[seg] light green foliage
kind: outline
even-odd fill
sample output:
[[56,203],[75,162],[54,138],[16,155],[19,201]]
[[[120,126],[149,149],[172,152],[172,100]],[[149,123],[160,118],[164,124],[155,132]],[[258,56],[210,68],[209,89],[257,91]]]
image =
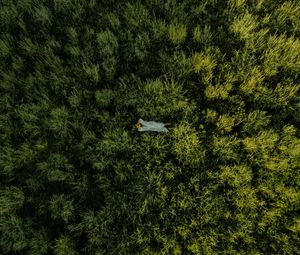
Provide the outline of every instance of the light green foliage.
[[267,47],[264,53],[264,72],[269,76],[277,74],[279,66],[285,69],[293,71],[299,71],[300,65],[300,41],[292,37],[286,37],[284,34],[279,36],[269,36],[267,43]]
[[287,163],[287,168],[296,168],[299,166],[300,162],[300,140],[296,135],[296,128],[292,125],[285,125],[283,128],[283,133],[284,135],[279,144],[279,151],[283,153],[282,157],[286,159],[288,158],[289,160]]
[[266,130],[268,131],[263,131],[258,134],[257,136],[253,137],[248,137],[243,140],[243,144],[244,144],[246,150],[250,152],[259,152],[259,151],[263,153],[267,150],[265,149],[269,149],[269,150],[275,147],[275,144],[278,140],[278,135],[274,132],[271,130]]
[[235,8],[239,9],[237,8],[240,8],[244,6],[246,1],[244,0],[229,0],[230,4],[232,4]]
[[199,166],[203,160],[204,159],[205,151],[201,145],[199,138],[197,136],[196,132],[188,125],[183,123],[177,127],[173,130],[174,142],[174,151],[176,154],[178,159],[185,164],[187,164],[193,166]]
[[252,172],[247,165],[237,165],[233,167],[227,166],[222,166],[220,170],[220,179],[222,183],[226,183],[231,186],[234,187],[238,187],[249,184],[251,182],[252,178]]
[[218,85],[214,86],[209,84],[205,90],[205,96],[209,99],[224,99],[228,98],[230,90],[232,89],[232,85],[230,84],[227,84],[223,85]]
[[227,115],[221,115],[219,118],[217,125],[219,129],[223,131],[228,132],[232,131],[233,126],[234,128],[235,122],[234,118]]
[[218,157],[218,159],[222,162],[228,162],[230,161],[239,162],[241,156],[240,156],[238,152],[239,152],[240,141],[235,137],[231,137],[221,136],[223,137],[214,136],[213,139],[213,148],[214,152]]
[[168,26],[168,37],[171,42],[176,45],[179,44],[183,43],[186,38],[187,34],[187,29],[185,25],[183,24],[173,24],[173,23]]
[[265,111],[256,110],[249,113],[246,120],[245,119],[245,123],[243,127],[243,130],[248,133],[253,134],[257,132],[268,125],[270,122],[270,118]]
[[247,95],[251,95],[255,94],[256,88],[260,86],[264,80],[264,77],[262,73],[256,67],[252,69],[250,74],[249,75],[248,79],[243,82],[240,86],[240,90]]
[[198,43],[203,44],[206,46],[210,45],[212,43],[213,37],[213,33],[212,33],[210,25],[205,25],[204,28],[202,28],[198,25],[194,28],[193,33],[193,40]]
[[295,219],[295,220],[294,224],[289,227],[289,231],[290,230],[293,232],[299,233],[300,231],[300,219]]
[[215,110],[211,109],[207,109],[205,115],[206,113],[205,118],[208,123],[213,123],[217,121],[218,114]]
[[191,115],[196,105],[192,102],[188,102],[183,89],[183,84],[170,80],[154,79],[156,80],[150,80],[136,88],[134,92],[131,90],[125,93],[128,93],[129,102],[135,103],[135,108],[137,109],[137,113],[141,116],[145,116],[145,120],[151,117],[151,119],[160,117],[166,119],[170,117],[174,118],[179,115],[180,116],[186,117]]
[[276,84],[275,89],[268,88],[267,84],[264,82],[265,78],[259,70],[254,69],[249,76],[249,78],[242,83],[239,88],[244,94],[251,97],[255,101],[269,108],[282,107],[289,105],[291,101],[295,98],[297,93],[299,89],[299,84],[292,84],[289,80],[285,81],[285,85],[280,83]]
[[210,72],[215,68],[216,64],[214,60],[210,55],[206,55],[202,53],[200,53],[196,52],[193,58],[194,69],[196,73],[198,73],[203,70]]
[[209,47],[203,52],[197,52],[192,56],[192,60],[194,72],[200,75],[202,83],[206,85],[208,85],[212,83],[213,76],[213,72],[217,65],[217,60],[216,60],[219,53],[219,51],[213,47]]
[[274,17],[271,22],[273,23],[273,25],[277,31],[279,31],[283,29],[287,30],[287,27],[289,32],[299,33],[300,31],[299,23],[300,15],[300,10],[299,3],[296,1],[284,1],[282,4],[277,7],[272,16]]
[[233,32],[238,35],[240,39],[246,40],[253,36],[253,31],[258,27],[258,23],[253,15],[249,13],[247,13],[243,15],[243,16],[235,18],[232,25],[230,27]]
[[279,84],[281,83],[277,84],[274,91],[275,93],[275,99],[276,99],[274,103],[279,106],[287,106],[289,105],[291,100],[292,100],[296,97],[298,92],[300,89],[300,84]]

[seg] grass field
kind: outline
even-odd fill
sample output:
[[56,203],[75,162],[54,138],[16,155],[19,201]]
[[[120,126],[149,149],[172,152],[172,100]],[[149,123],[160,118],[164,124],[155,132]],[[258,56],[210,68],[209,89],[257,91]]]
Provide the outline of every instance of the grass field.
[[[265,255],[277,254],[290,255],[300,254],[300,34],[300,0],[152,0],[136,1],[110,0],[106,1],[84,0],[0,0],[0,254],[7,255],[168,255],[222,255],[226,254]],[[168,133],[138,131],[135,124],[139,119],[167,123]]]

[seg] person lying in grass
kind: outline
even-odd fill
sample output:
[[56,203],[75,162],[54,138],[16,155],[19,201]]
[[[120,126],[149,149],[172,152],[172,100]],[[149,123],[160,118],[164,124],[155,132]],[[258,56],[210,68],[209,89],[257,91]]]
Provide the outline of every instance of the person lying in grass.
[[171,125],[170,123],[164,123],[152,121],[144,121],[144,120],[140,118],[135,126],[137,127],[138,131],[142,132],[143,131],[147,131],[164,132],[169,132],[169,130],[164,126]]

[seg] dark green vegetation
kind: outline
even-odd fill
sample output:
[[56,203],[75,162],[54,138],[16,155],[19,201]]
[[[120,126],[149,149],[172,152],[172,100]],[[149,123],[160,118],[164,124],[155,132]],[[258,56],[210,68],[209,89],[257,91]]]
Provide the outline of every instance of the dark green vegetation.
[[[33,255],[54,254],[58,255],[171,254],[298,254],[300,239],[300,141],[299,137],[300,115],[300,18],[300,1],[264,0],[182,0],[152,1],[40,0],[0,0],[0,244],[0,254]],[[139,133],[133,126],[140,117],[146,120],[172,123],[173,128],[169,134],[153,133]]]

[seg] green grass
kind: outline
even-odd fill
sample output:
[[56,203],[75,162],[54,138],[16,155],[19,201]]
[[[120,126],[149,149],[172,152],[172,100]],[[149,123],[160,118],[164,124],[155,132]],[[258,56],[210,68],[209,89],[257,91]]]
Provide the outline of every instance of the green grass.
[[[172,254],[246,254],[299,254],[300,207],[300,89],[300,1],[243,0],[167,1],[73,1],[1,0],[0,10],[0,254],[29,255]],[[171,124],[169,133],[139,132],[135,126],[139,118]]]

